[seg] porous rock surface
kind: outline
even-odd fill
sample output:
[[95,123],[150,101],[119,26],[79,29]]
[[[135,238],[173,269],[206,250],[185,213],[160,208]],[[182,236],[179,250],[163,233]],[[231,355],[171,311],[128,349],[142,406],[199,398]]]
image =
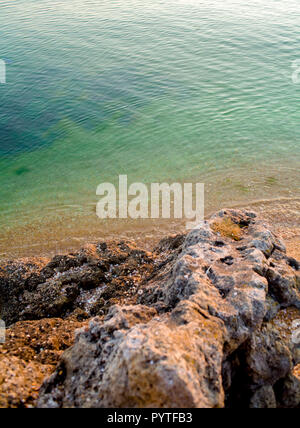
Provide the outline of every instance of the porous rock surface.
[[[203,407],[207,408],[232,407],[272,408],[277,407],[298,407],[300,403],[299,377],[294,369],[300,361],[300,344],[295,333],[295,321],[300,319],[300,284],[299,263],[294,259],[287,257],[284,245],[255,213],[235,210],[223,210],[185,236],[162,241],[155,253],[166,255],[149,270],[147,280],[140,285],[137,300],[111,306],[105,319],[97,317],[93,319],[77,333],[74,345],[61,356],[57,369],[41,386],[37,407]],[[32,314],[23,302],[17,316],[7,312],[8,319],[13,320],[19,316],[28,318]],[[72,312],[74,303],[66,306]]]
[[85,326],[88,319],[96,315],[101,319],[113,304],[123,305],[136,302],[139,290],[138,286],[144,276],[154,271],[153,255],[138,248],[131,242],[111,242],[89,245],[77,253],[61,256],[56,256],[51,260],[40,258],[18,260],[0,263],[0,319],[4,320],[7,326],[5,343],[0,344],[0,408],[34,407],[42,381],[53,372],[62,353],[73,344],[75,331],[81,327]]
[[154,261],[151,254],[136,247],[134,243],[121,241],[108,243],[102,242],[95,245],[90,245],[75,254],[56,256],[51,260],[21,260],[0,264],[0,316],[9,326],[18,321],[34,320],[58,317],[65,318],[75,313],[79,318],[86,319],[93,316],[106,313],[109,307],[113,304],[135,296],[137,291],[136,286],[145,275],[152,272]]
[[74,340],[74,331],[86,324],[75,319],[71,319],[63,320],[58,318],[56,319],[45,319],[37,321],[24,321],[18,322],[6,330],[6,340],[4,344],[0,344],[0,407],[3,408],[11,407],[15,408],[26,407],[34,407],[37,398],[40,386],[46,376],[49,376],[54,370],[62,353],[72,345]]

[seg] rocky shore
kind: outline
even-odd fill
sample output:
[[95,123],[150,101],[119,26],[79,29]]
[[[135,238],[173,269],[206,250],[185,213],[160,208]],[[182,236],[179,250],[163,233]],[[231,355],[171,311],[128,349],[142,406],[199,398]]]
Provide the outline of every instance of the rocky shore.
[[0,407],[191,407],[220,408],[226,407],[265,408],[294,408],[300,406],[300,338],[297,331],[300,318],[300,281],[299,262],[287,254],[284,244],[266,223],[252,211],[222,210],[213,216],[200,227],[187,234],[166,238],[151,252],[139,248],[132,242],[101,242],[87,246],[77,253],[46,259],[24,259],[0,265],[0,316],[8,326],[5,343],[0,346]]

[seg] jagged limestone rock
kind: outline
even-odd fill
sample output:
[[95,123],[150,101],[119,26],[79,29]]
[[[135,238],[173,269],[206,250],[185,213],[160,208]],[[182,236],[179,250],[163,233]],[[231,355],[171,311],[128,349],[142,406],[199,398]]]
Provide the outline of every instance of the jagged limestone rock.
[[247,407],[275,407],[277,386],[284,381],[285,388],[279,406],[283,406],[282,399],[289,405],[289,394],[295,394],[295,381],[290,389],[288,380],[299,357],[299,345],[292,342],[292,321],[300,317],[299,306],[300,291],[298,262],[286,256],[284,245],[254,213],[236,210],[222,210],[195,230],[191,231],[176,249],[174,256],[166,258],[145,285],[138,306],[113,307],[104,323],[95,318],[88,328],[78,334],[75,345],[63,354],[58,370],[43,384],[38,403],[38,407],[220,407],[241,405]]

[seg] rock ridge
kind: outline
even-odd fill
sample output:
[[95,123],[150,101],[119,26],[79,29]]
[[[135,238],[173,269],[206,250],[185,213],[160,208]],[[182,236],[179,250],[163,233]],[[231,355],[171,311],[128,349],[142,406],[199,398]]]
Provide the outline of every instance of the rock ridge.
[[95,318],[77,334],[74,345],[64,353],[54,374],[44,382],[39,395],[38,407],[148,407],[215,408],[240,406],[254,408],[299,407],[299,381],[293,369],[300,363],[299,343],[294,340],[294,325],[300,317],[300,287],[299,262],[287,256],[284,245],[265,223],[253,212],[234,210],[222,210],[184,237],[177,237],[177,244],[172,248],[175,239],[162,241],[156,252],[169,252],[153,269],[141,288],[136,303],[126,306],[118,305],[111,307],[105,319]]

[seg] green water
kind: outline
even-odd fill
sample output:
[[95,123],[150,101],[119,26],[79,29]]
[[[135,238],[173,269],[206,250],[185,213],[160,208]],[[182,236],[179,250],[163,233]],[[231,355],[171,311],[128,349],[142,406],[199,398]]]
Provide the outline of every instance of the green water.
[[299,188],[300,84],[292,81],[292,62],[300,58],[300,15],[299,0],[253,0],[249,3],[242,0],[115,0],[17,0],[0,2],[0,58],[7,60],[7,85],[0,85],[0,219],[2,231],[38,221],[46,224],[54,215],[71,215],[74,211],[85,216],[95,216],[96,186],[103,181],[116,182],[119,174],[127,174],[130,181],[152,182],[159,181],[196,180],[207,184],[207,204],[228,203],[248,199],[295,196]]

